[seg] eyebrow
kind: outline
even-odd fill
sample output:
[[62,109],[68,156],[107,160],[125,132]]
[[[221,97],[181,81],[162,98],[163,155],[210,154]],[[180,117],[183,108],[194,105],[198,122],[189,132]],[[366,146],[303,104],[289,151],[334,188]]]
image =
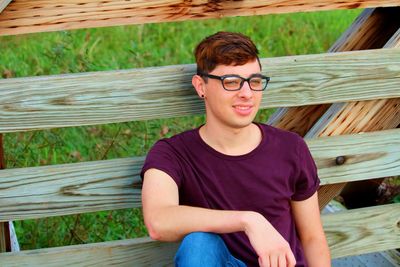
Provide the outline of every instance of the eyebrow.
[[[224,76],[234,76],[238,77],[245,78],[238,74],[223,74],[225,75],[221,75],[221,77]],[[263,75],[260,71],[259,73],[255,73],[251,74],[248,76],[247,76],[248,78],[254,76]]]

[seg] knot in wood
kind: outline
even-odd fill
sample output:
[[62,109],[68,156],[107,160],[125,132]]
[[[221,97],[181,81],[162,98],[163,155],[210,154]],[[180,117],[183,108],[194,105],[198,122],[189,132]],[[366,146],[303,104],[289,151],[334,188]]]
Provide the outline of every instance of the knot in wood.
[[335,161],[336,165],[343,165],[345,162],[345,157],[343,156],[338,156]]

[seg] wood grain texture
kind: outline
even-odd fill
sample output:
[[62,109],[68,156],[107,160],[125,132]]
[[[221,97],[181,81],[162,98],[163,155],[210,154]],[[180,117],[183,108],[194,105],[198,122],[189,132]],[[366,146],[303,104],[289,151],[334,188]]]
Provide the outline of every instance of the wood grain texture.
[[278,128],[283,129],[290,131],[295,132],[301,136],[305,136],[307,132],[330,106],[330,104],[324,104],[322,105],[313,105],[294,107],[290,107],[278,108],[269,118],[267,124],[274,126]]
[[[174,243],[162,243],[151,241],[147,238],[116,241],[42,249],[0,254],[0,262],[9,267],[34,266],[128,266],[172,266],[172,260],[178,245]],[[370,252],[397,248],[400,241],[400,229],[398,225],[400,221],[400,204],[388,205],[354,210],[331,214],[322,216],[323,224],[331,251],[332,258],[361,254]]]
[[[11,241],[9,227],[9,222],[0,222],[0,253],[2,252],[11,251]],[[4,135],[0,134],[0,170],[6,168],[5,160],[4,155],[3,136]]]
[[[57,127],[75,126],[173,117],[204,113],[204,105],[192,89],[191,78],[195,71],[194,64],[173,66],[127,70],[22,78],[17,78],[0,80],[0,132],[24,131]],[[297,56],[262,59],[263,71],[272,78],[269,87],[265,93],[260,108],[309,105],[320,103],[326,103],[361,100],[400,97],[400,48]]]
[[392,36],[385,45],[384,48],[399,48],[400,46],[400,26],[398,29]]
[[324,229],[333,258],[348,256],[399,248],[400,242],[400,204],[389,204],[391,205],[378,206],[352,210],[322,216]]
[[10,237],[8,229],[9,225],[8,222],[0,222],[0,253],[7,252],[5,251],[10,251],[9,246],[9,241]]
[[[144,158],[128,158],[109,160],[15,169],[0,170],[0,221],[27,219],[98,211],[137,207],[141,207],[141,180],[139,176]],[[346,181],[353,181],[400,174],[400,129],[384,131],[355,135],[328,137],[318,139],[306,140],[312,154],[316,161],[322,185]],[[335,159],[339,156],[344,156],[344,165],[337,165]]]
[[[400,22],[398,15],[400,11],[399,7],[394,8],[380,8],[364,10],[349,28],[342,35],[329,50],[329,52],[335,52],[366,49],[379,48],[384,46],[389,47],[398,47],[392,42],[397,38],[392,37],[397,35],[396,31],[400,28]],[[269,123],[277,127],[287,129],[287,127],[292,129],[301,135],[311,138],[317,137],[327,125],[333,125],[336,127],[342,123],[345,119],[341,115],[341,119],[335,120],[341,113],[346,103],[339,103],[332,105],[323,105],[281,108],[270,118]],[[399,107],[397,103],[399,99],[389,100],[386,106],[376,105],[383,107],[380,110],[375,108],[369,112],[370,125],[376,125],[375,130],[395,128],[398,123],[399,118],[398,113]],[[345,183],[322,186],[319,191],[319,200],[321,209],[333,198],[338,195],[345,186]],[[349,108],[347,113],[352,119],[361,117],[356,111]],[[350,128],[356,128],[355,124],[347,123]],[[364,114],[367,107],[364,107]],[[338,130],[336,134],[341,134]],[[341,126],[341,129],[346,128]]]
[[0,217],[4,217],[0,221],[5,221],[17,219],[46,217],[98,211],[137,207],[141,207],[141,180],[139,175],[144,159],[139,157],[122,159],[84,162],[80,163],[56,165],[41,167],[1,170],[0,175],[0,204],[1,208]]
[[[370,101],[364,101],[348,103],[334,103],[315,124],[306,135],[307,138],[313,138],[317,136],[328,136],[354,133],[372,131],[395,128],[400,124],[400,98],[392,99],[378,99]],[[321,210],[332,199],[345,189],[349,190],[352,184],[343,183],[341,189],[336,185],[330,189],[324,189],[325,194],[320,195],[319,201]],[[397,29],[385,44],[383,48],[392,48],[399,47],[400,43],[399,33],[400,35],[400,22],[397,18]],[[363,185],[357,185],[359,192],[362,192]],[[357,190],[352,190],[353,194],[357,194]],[[382,19],[386,20],[386,16]],[[330,185],[325,186],[330,188]]]
[[389,8],[384,8],[368,9],[364,10],[350,26],[330,48],[328,52],[339,52],[356,50],[375,49],[382,48],[399,28],[400,26],[400,21],[397,16],[400,12],[400,7],[391,7]]
[[6,6],[13,0],[0,0],[0,13],[6,8],[4,7],[8,7]]
[[137,238],[118,241],[113,241],[81,245],[75,245],[62,247],[33,250],[19,252],[5,253],[0,253],[0,261],[3,266],[16,266],[20,267],[25,266],[72,266],[76,267],[109,266],[119,266],[123,267],[140,266],[173,266],[173,256],[177,249],[177,243],[164,243],[151,241],[149,238]]
[[383,1],[371,0],[355,1],[349,0],[297,0],[293,1],[269,0],[216,1],[196,0],[191,1],[179,0],[127,1],[120,0],[112,1],[86,0],[75,0],[71,1],[63,0],[38,0],[34,1],[24,0],[14,0],[4,11],[0,16],[0,35],[9,35],[38,32],[68,30],[72,29],[149,23],[218,18],[237,16],[247,16],[280,13],[299,12],[336,9],[364,8],[382,6],[400,6],[400,0],[387,0]]
[[[310,147],[310,150],[316,162],[322,185],[361,180],[365,180],[366,177],[371,178],[376,178],[397,175],[396,173],[400,172],[400,129],[393,129],[391,130],[381,131],[369,133],[323,137],[314,139],[307,141]],[[343,165],[336,165],[336,158],[342,156],[344,161]]]
[[[319,136],[333,136],[343,134],[349,134],[354,133],[375,131],[393,128],[396,128],[400,121],[400,102],[398,97],[394,99],[388,99],[376,100],[357,102],[353,102],[340,105],[332,105],[329,109],[306,135],[305,138],[312,138],[315,136],[313,133],[319,132]],[[324,127],[322,132],[320,129]]]
[[[398,15],[400,11],[400,7],[393,8],[385,8],[367,9],[362,12],[353,23],[331,47],[327,52],[338,52],[379,48],[383,47],[393,35],[400,26],[400,20],[398,20]],[[268,123],[282,129],[292,130],[303,136],[310,130],[312,126],[328,109],[330,105],[311,105],[307,106],[284,108],[279,108],[270,118]]]

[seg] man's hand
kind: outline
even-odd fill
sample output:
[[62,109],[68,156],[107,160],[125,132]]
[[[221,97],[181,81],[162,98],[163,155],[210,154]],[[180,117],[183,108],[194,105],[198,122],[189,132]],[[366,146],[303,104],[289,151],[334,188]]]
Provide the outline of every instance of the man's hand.
[[296,262],[295,258],[288,243],[280,234],[261,214],[254,212],[250,212],[245,220],[246,222],[245,232],[258,256],[259,265],[262,267],[280,267],[295,266]]

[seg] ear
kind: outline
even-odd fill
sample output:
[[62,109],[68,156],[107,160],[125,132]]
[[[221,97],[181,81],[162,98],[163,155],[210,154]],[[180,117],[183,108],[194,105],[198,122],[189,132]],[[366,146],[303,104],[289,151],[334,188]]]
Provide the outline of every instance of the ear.
[[200,98],[204,98],[206,94],[205,93],[205,83],[203,79],[198,75],[194,75],[192,78],[192,84],[194,87],[197,93]]

